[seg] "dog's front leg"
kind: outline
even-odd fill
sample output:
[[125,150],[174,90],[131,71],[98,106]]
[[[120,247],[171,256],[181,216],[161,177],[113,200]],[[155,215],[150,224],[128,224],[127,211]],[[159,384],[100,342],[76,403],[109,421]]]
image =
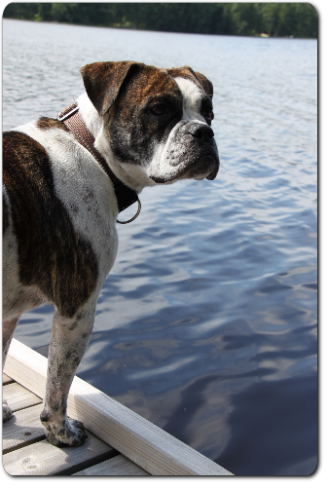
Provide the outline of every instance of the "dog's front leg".
[[67,419],[67,400],[68,394],[74,375],[87,347],[94,322],[95,306],[80,310],[72,319],[63,318],[56,310],[51,333],[51,339],[49,351],[46,393],[43,410],[40,417],[45,428],[48,441],[57,446],[77,446],[83,443],[87,436],[82,423],[71,419]]

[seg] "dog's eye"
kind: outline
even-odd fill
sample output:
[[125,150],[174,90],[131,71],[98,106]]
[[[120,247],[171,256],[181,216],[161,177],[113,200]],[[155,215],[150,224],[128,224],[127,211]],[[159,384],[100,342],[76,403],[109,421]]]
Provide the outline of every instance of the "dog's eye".
[[202,102],[200,112],[203,117],[208,125],[211,125],[211,121],[214,119],[213,108],[211,100],[207,97],[202,100]]
[[214,119],[214,114],[212,110],[208,110],[203,113],[203,115],[206,121],[209,125],[211,125],[211,121]]
[[158,103],[152,107],[151,108],[150,110],[153,115],[160,116],[165,114],[166,112],[166,108],[165,104],[161,103]]

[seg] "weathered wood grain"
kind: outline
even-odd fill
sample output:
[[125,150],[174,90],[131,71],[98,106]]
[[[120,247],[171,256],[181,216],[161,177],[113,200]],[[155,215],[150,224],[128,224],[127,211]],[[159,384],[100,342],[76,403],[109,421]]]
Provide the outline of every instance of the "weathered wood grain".
[[3,455],[9,452],[45,438],[45,431],[42,425],[39,417],[42,409],[42,403],[22,410],[16,411],[12,418],[10,420],[3,424],[2,437],[3,435]]
[[118,455],[113,458],[75,473],[74,475],[79,476],[83,475],[84,476],[148,476],[148,473],[130,461],[122,455]]

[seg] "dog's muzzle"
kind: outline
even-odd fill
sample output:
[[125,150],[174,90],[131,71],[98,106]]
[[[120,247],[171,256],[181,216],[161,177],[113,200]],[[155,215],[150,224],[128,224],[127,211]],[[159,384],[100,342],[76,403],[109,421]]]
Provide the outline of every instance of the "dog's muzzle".
[[192,135],[195,149],[195,155],[199,156],[189,164],[186,169],[188,177],[192,177],[197,178],[197,175],[207,173],[206,179],[213,180],[217,175],[219,168],[219,160],[218,153],[214,138],[214,133],[211,127],[202,123],[192,122],[185,125],[185,133]]
[[219,158],[218,151],[214,137],[214,133],[211,127],[203,122],[196,120],[191,121],[181,120],[172,130],[171,135],[159,157],[159,164],[155,165],[151,168],[148,176],[155,182],[161,184],[169,183],[181,179],[194,179],[198,180],[205,179],[214,180],[218,172],[220,163]]
[[194,123],[196,122],[190,122],[192,123],[188,123],[185,127],[186,132],[191,135],[195,138],[200,141],[201,144],[208,144],[214,137],[214,133],[211,127],[207,126],[209,125]]

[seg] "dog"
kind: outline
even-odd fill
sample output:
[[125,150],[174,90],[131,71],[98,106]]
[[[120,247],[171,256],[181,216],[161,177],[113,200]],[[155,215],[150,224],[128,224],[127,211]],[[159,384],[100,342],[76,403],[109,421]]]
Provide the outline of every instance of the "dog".
[[[15,328],[22,313],[47,302],[55,308],[49,350],[46,390],[41,418],[48,441],[57,446],[78,446],[84,442],[86,434],[82,423],[67,417],[67,397],[73,377],[87,347],[93,326],[98,295],[116,257],[118,245],[116,223],[119,211],[130,203],[120,203],[119,188],[135,196],[131,201],[139,201],[138,196],[144,187],[167,184],[188,178],[213,180],[217,175],[220,163],[211,123],[214,116],[212,107],[213,85],[203,74],[194,71],[189,67],[162,69],[131,61],[117,62],[96,62],[80,68],[86,92],[78,98],[73,108],[57,119],[43,117],[4,133],[3,142],[3,362],[6,357]],[[78,113],[92,141],[91,147],[84,143],[84,134],[78,139],[69,123],[73,112]],[[2,420],[7,421],[12,415],[10,407],[4,399]]]

